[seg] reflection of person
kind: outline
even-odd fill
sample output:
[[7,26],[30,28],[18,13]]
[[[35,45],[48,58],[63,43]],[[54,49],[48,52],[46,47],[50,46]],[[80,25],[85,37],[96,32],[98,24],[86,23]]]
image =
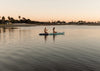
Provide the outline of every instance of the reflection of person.
[[47,27],[44,28],[44,33],[49,33],[46,31],[49,31],[45,28]]
[[[46,44],[48,36],[48,35],[45,35],[44,38]],[[56,35],[53,35],[53,42],[55,42],[55,39]]]
[[55,27],[53,27],[53,33],[58,33],[55,31]]
[[47,41],[47,35],[44,36],[45,42]]
[[57,35],[53,35],[53,40],[55,43],[55,36]]

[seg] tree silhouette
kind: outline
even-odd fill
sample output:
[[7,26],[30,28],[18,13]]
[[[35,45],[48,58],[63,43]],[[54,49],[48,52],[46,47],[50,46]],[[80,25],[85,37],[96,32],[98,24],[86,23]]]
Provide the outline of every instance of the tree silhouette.
[[8,21],[10,24],[11,20],[10,16],[8,16],[8,17]]
[[5,24],[5,17],[3,15],[2,19],[2,23]]
[[21,16],[18,16],[19,20],[21,19]]
[[11,19],[9,15],[8,18],[9,22]]
[[13,24],[15,21],[16,20],[12,17],[10,17],[10,20]]

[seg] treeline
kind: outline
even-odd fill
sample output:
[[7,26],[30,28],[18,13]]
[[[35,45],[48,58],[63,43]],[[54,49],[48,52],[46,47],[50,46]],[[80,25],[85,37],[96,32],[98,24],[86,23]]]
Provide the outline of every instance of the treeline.
[[18,16],[18,19],[14,19],[13,17],[8,16],[7,18],[3,16],[1,17],[0,18],[0,24],[11,24],[18,23],[22,24],[20,23],[32,24],[45,25],[100,25],[100,21],[96,22],[92,22],[80,21],[75,22],[75,21],[68,22],[62,21],[57,21],[47,22],[33,21],[24,17]]
[[100,25],[100,21],[96,22],[92,22],[80,21],[75,22],[75,21],[68,22],[62,21],[53,21],[55,22],[50,22],[47,24],[55,25],[53,24],[57,25],[55,24],[60,25]]
[[0,24],[7,24],[20,23],[24,23],[28,24],[28,23],[32,24],[37,23],[41,23],[38,21],[33,21],[24,17],[18,16],[18,19],[14,19],[13,17],[8,16],[7,18],[3,16],[1,17],[0,18]]
[[100,24],[99,20],[98,22],[91,22],[81,21],[73,22],[74,21],[66,23],[69,25],[100,25]]

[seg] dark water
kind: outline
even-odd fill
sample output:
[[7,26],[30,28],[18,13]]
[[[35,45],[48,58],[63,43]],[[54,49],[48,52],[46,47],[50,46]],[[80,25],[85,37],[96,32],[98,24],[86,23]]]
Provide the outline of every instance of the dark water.
[[[62,31],[65,32],[65,35],[49,36],[39,36],[38,34],[42,32],[45,26],[36,26],[34,27],[21,27],[17,29],[9,29],[11,28],[6,29],[0,28],[0,71],[100,71],[100,26],[55,26],[57,31],[62,32]],[[54,26],[47,26],[48,30],[49,28],[48,32],[52,32],[52,27]]]

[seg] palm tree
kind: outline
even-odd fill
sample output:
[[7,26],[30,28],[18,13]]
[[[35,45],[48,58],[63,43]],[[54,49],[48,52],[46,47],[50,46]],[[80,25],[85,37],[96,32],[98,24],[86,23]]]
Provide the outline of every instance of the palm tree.
[[21,19],[21,16],[18,16],[19,20]]
[[12,16],[10,19],[13,24],[15,20]]
[[21,19],[26,20],[26,18],[24,17]]
[[20,23],[21,20],[21,16],[18,16],[19,20]]
[[2,23],[5,24],[5,17],[3,15],[2,19]]
[[9,22],[11,19],[9,15],[8,18]]
[[11,18],[12,17],[8,16],[8,23],[11,24]]
[[27,20],[24,16],[22,19],[24,24],[25,22],[26,24]]

